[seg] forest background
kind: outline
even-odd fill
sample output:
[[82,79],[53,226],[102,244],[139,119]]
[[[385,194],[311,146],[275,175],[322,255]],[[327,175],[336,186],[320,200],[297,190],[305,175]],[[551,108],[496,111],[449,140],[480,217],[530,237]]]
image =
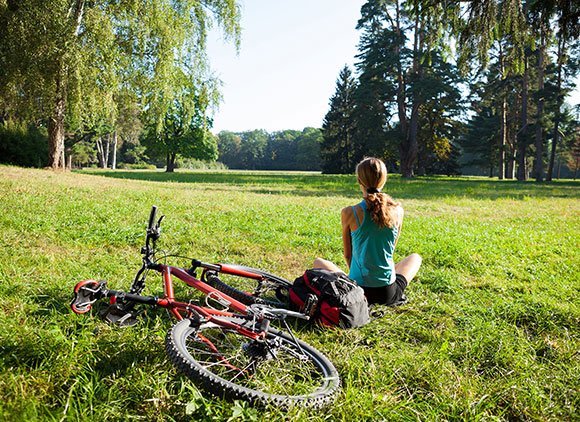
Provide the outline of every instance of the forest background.
[[139,2],[33,1],[0,1],[0,156],[0,162],[39,167],[165,168],[169,173],[178,167],[295,170],[321,170],[326,173],[350,173],[363,155],[377,155],[386,161],[390,170],[408,177],[429,174],[480,174],[518,180],[576,177],[580,161],[580,106],[567,104],[579,70],[580,7],[574,1],[545,1],[487,0],[472,2],[371,0],[362,5],[357,25],[360,39],[354,68],[339,69],[335,92],[321,127],[269,132],[258,128],[249,131],[212,133],[213,112],[220,102],[219,82],[210,69],[206,48],[207,31],[216,25],[235,46],[241,46],[240,7],[235,1],[171,2],[159,0],[146,5]]

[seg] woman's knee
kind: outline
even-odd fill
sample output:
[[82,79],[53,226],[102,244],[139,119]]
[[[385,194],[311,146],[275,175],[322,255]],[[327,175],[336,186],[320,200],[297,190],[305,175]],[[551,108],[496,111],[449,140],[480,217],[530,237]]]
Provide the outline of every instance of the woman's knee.
[[417,267],[417,270],[422,264],[422,257],[417,253],[412,253],[409,257],[413,263],[413,265]]
[[395,268],[397,273],[402,274],[407,280],[409,282],[414,278],[418,271],[422,263],[422,258],[418,253],[414,253],[403,259],[403,260],[396,264]]
[[315,259],[313,263],[313,268],[325,268],[325,265],[327,261],[321,258],[317,257]]
[[313,268],[322,269],[334,272],[338,271],[342,271],[337,265],[330,261],[322,258],[316,258],[313,264]]

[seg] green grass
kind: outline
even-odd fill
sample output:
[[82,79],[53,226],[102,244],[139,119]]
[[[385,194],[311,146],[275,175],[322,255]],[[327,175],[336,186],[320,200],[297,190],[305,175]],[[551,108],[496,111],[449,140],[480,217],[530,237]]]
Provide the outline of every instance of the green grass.
[[[107,279],[111,288],[127,288],[140,264],[140,252],[150,205],[157,204],[166,216],[160,246],[167,251],[208,261],[233,262],[262,268],[291,279],[299,275],[317,255],[342,263],[339,218],[339,208],[359,201],[354,176],[325,176],[309,173],[194,172],[170,174],[138,171],[59,173],[0,166],[0,420],[383,420],[580,420],[580,272],[578,256],[580,233],[580,183],[568,182],[541,184],[470,178],[390,178],[386,189],[404,204],[407,216],[397,252],[398,258],[415,251],[424,257],[424,266],[407,291],[411,303],[396,309],[384,308],[384,315],[359,330],[300,330],[298,335],[324,352],[336,364],[345,385],[334,407],[321,413],[298,408],[284,414],[276,409],[258,410],[240,402],[233,404],[201,395],[190,381],[176,371],[165,357],[163,340],[172,322],[161,310],[149,310],[138,326],[122,330],[106,325],[94,315],[77,316],[67,308],[73,286],[83,278]],[[160,294],[160,285],[149,284],[148,293]]]

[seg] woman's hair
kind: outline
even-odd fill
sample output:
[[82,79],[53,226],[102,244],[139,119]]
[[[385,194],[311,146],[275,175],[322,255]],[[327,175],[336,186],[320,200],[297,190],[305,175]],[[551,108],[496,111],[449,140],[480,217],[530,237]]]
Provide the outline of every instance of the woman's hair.
[[366,193],[365,201],[372,220],[380,227],[386,227],[393,228],[397,222],[397,216],[396,207],[400,204],[393,200],[390,196],[384,193],[380,192],[387,180],[387,170],[385,164],[379,159],[370,157],[364,159],[357,165],[356,172],[358,183],[365,189]]

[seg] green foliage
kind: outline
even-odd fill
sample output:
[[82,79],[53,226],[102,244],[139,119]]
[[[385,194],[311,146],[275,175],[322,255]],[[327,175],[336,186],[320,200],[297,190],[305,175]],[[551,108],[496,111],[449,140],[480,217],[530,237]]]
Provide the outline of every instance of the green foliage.
[[484,170],[493,172],[494,165],[497,161],[497,140],[499,129],[499,120],[497,116],[490,107],[480,107],[478,114],[473,116],[468,124],[466,133],[460,142],[464,152],[463,160],[465,165],[474,165]]
[[138,103],[141,111],[147,115],[146,121],[154,122],[158,133],[161,129],[166,115],[185,87],[207,85],[207,103],[215,103],[219,95],[208,68],[205,50],[207,31],[215,25],[220,26],[227,38],[239,42],[239,9],[235,0],[193,0],[113,1],[102,0],[93,2],[56,0],[52,1],[27,0],[5,3],[0,10],[0,64],[3,71],[0,75],[0,110],[13,118],[54,120],[53,155],[61,145],[65,122],[68,130],[74,132],[90,131],[103,126],[114,128],[127,98]]
[[177,168],[191,170],[227,170],[227,167],[223,163],[214,161],[204,161],[196,159],[185,158],[183,159],[178,159],[176,164]]
[[72,158],[71,159],[72,164],[74,167],[81,168],[84,166],[96,165],[98,161],[98,155],[96,147],[94,142],[82,140],[83,141],[76,142],[71,148],[70,154]]
[[225,164],[228,168],[237,169],[247,169],[254,170],[258,169],[275,170],[320,170],[320,144],[322,140],[322,135],[319,129],[307,127],[302,132],[294,130],[287,130],[269,133],[264,130],[256,130],[237,133],[227,131],[223,131],[218,134],[219,161]]
[[336,173],[348,174],[353,172],[356,164],[361,157],[355,142],[356,129],[355,108],[355,101],[354,97],[357,84],[349,67],[345,66],[341,71],[337,80],[335,94],[330,100],[330,108],[324,119],[323,126],[323,141],[321,148],[322,171],[327,174]]
[[[435,162],[441,163],[451,158],[451,144],[459,137],[459,117],[462,111],[462,101],[459,87],[463,80],[455,67],[445,57],[448,52],[446,42],[450,34],[450,23],[445,19],[455,10],[453,5],[443,6],[437,2],[369,1],[362,8],[358,27],[362,32],[359,49],[357,68],[359,72],[358,84],[355,94],[355,163],[364,155],[374,155],[383,158],[390,168],[398,168],[407,177],[412,176],[416,170],[422,175],[427,171],[440,168]],[[448,163],[448,167],[457,167],[456,163]]]
[[356,163],[365,155],[379,156],[392,165],[398,161],[400,144],[404,135],[392,132],[392,119],[400,119],[399,111],[405,116],[406,112],[404,103],[399,110],[397,101],[405,102],[405,93],[404,80],[397,78],[409,64],[410,50],[404,46],[407,39],[406,32],[397,31],[393,26],[392,20],[384,23],[389,15],[388,9],[379,2],[368,2],[366,6],[376,6],[369,10],[362,9],[362,15],[357,27],[363,31],[359,45],[360,52],[359,61],[356,65],[359,75],[357,87],[354,94],[355,105],[355,155],[352,160]]
[[155,170],[157,167],[153,164],[148,164],[144,162],[139,162],[135,163],[121,163],[116,167],[121,170],[127,169],[132,170],[144,170],[146,169],[151,170]]
[[[95,312],[82,316],[73,315],[68,306],[74,284],[88,278],[109,280],[109,288],[128,288],[137,269],[150,205],[157,204],[165,216],[160,246],[165,251],[208,261],[237,263],[263,268],[290,279],[300,274],[319,255],[341,263],[340,209],[359,200],[354,176],[301,173],[228,172],[82,171],[56,175],[51,172],[2,166],[0,176],[3,209],[0,218],[3,245],[0,249],[0,387],[2,420],[230,420],[311,421],[336,420],[576,420],[580,403],[578,389],[580,326],[578,240],[580,236],[580,185],[572,182],[557,182],[543,185],[476,178],[389,178],[385,190],[402,202],[407,214],[395,260],[415,251],[423,256],[423,266],[406,291],[411,302],[399,308],[378,309],[382,314],[360,330],[297,329],[297,335],[325,353],[336,365],[343,380],[343,390],[334,406],[318,413],[302,407],[283,412],[276,408],[255,409],[241,402],[231,403],[200,394],[194,384],[172,368],[164,353],[163,338],[172,323],[165,311],[148,309],[137,326],[121,330],[101,322]],[[161,281],[150,274],[146,294],[161,295]],[[204,301],[203,295],[180,288],[175,291],[193,301]],[[168,259],[168,264],[189,265],[188,260]]]
[[0,123],[0,162],[10,164],[28,167],[45,167],[47,164],[47,152],[48,150],[46,129],[11,120],[7,120]]
[[[187,105],[176,100],[173,106],[167,113],[160,133],[156,131],[157,127],[153,125],[149,126],[147,135],[143,139],[143,143],[152,157],[167,157],[167,171],[171,172],[175,168],[177,156],[215,162],[218,155],[217,139],[209,130],[210,123],[205,115],[205,105],[200,103],[198,98],[197,104]],[[192,110],[186,107],[194,107]]]

